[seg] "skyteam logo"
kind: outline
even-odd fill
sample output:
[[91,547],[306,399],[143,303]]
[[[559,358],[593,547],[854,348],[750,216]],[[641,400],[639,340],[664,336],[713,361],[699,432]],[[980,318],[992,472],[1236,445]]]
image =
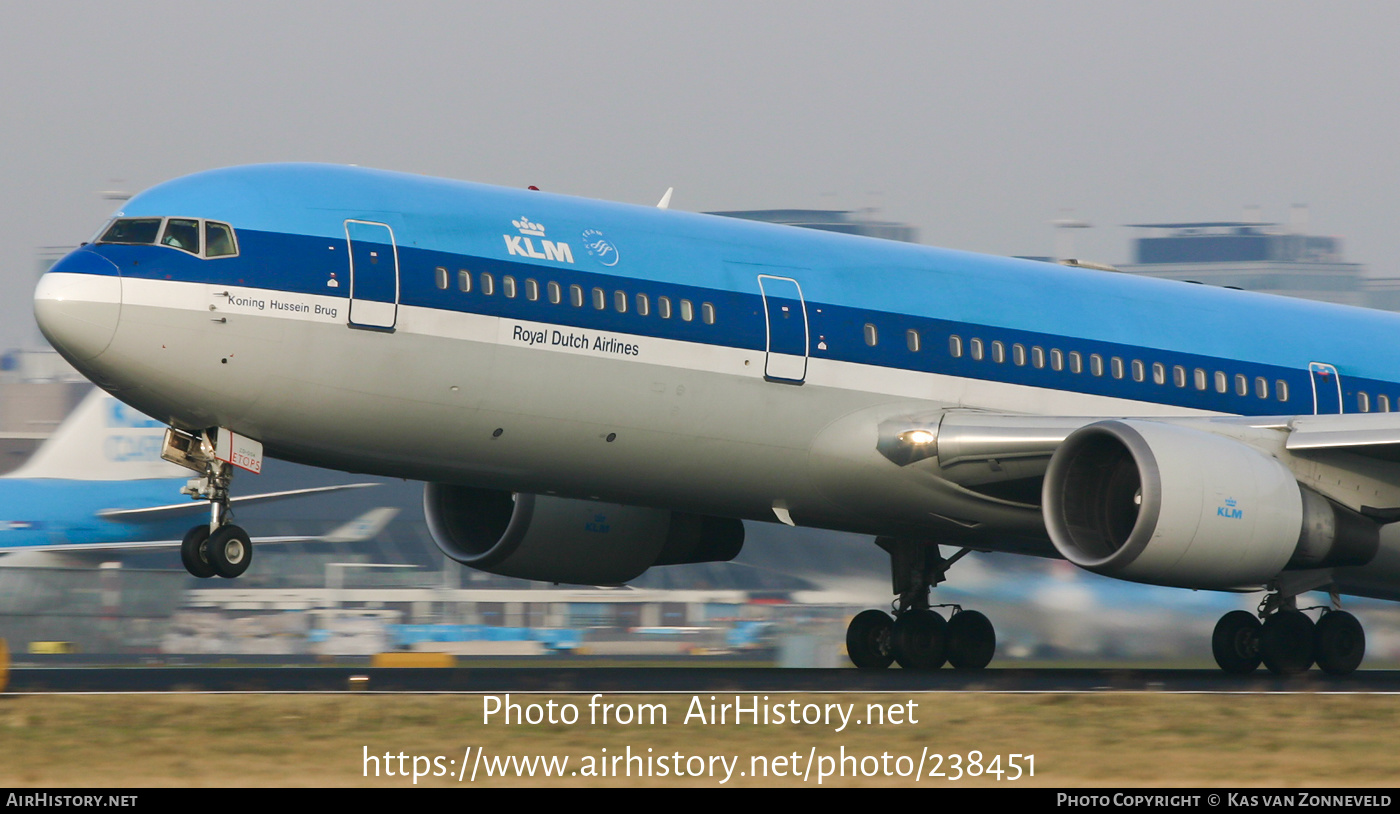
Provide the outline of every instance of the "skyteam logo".
[[1242,519],[1243,510],[1238,508],[1236,499],[1230,498],[1225,501],[1225,505],[1217,507],[1217,516],[1229,519]]
[[143,462],[159,460],[165,425],[112,398],[107,404],[106,417],[107,432],[103,444],[103,453],[107,460],[115,462]]
[[[546,234],[544,225],[530,221],[528,217],[522,217],[511,222],[519,234],[513,235],[503,235],[509,255],[528,257],[533,259],[563,262],[573,264],[574,260],[570,246],[566,243],[557,243],[543,238]],[[537,250],[534,244],[534,238],[540,238],[541,250]]]
[[598,260],[601,265],[609,267],[616,266],[620,258],[619,252],[615,245],[605,238],[601,231],[593,229],[583,231],[582,238],[585,247],[589,254]]

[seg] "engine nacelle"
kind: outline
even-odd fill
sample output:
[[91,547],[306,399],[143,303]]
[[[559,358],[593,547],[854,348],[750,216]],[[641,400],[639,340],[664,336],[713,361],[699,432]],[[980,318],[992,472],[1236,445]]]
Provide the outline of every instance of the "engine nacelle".
[[1379,547],[1379,528],[1374,522],[1299,485],[1285,465],[1259,450],[1232,439],[1166,423],[1112,419],[1086,426],[1069,435],[1051,458],[1043,486],[1043,513],[1052,542],[1065,559],[1089,570],[1120,579],[1185,588],[1224,589],[1263,586],[1286,569],[1362,565],[1373,559]]
[[654,565],[729,561],[742,549],[744,533],[742,521],[664,510],[434,483],[425,486],[425,513],[431,536],[442,551],[457,562],[490,573],[533,580],[588,585],[614,585],[627,582]]

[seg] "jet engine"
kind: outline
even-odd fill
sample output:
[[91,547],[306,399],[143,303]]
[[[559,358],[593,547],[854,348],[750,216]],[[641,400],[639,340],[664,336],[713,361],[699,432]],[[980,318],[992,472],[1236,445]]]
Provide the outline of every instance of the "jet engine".
[[1166,423],[1134,420],[1108,420],[1083,427],[1068,436],[1052,456],[1043,485],[1043,514],[1053,544],[1066,559],[1091,571],[1126,580],[1185,588],[1225,589],[1263,586],[1287,569],[1364,565],[1377,555],[1380,528],[1373,521],[1300,485],[1286,466],[1264,452],[1233,439]]
[[627,582],[654,565],[729,561],[741,551],[744,535],[743,524],[737,519],[712,517],[673,511],[436,483],[428,483],[425,489],[425,516],[434,541],[445,554],[459,563],[494,574],[550,582],[593,585],[613,585]]

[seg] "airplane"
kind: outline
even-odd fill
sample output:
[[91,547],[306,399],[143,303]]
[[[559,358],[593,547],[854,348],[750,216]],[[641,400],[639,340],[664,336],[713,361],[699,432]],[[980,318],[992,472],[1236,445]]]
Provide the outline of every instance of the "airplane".
[[[425,515],[436,544],[457,563],[499,574],[560,583],[623,584],[654,565],[730,560],[743,545],[743,518],[873,535],[890,557],[893,614],[872,608],[853,618],[846,650],[858,669],[983,669],[996,651],[995,627],[975,609],[939,613],[930,592],[970,550],[1059,558],[1116,579],[1194,590],[1266,592],[1257,610],[1223,614],[1212,635],[1212,651],[1222,670],[1351,673],[1364,657],[1365,633],[1341,595],[1400,600],[1400,381],[1400,315],[1116,273],[771,225],[649,207],[345,166],[272,164],[219,169],[171,180],[130,199],[96,235],[40,278],[33,307],[43,334],[81,373],[129,405],[168,424],[162,455],[198,473],[193,492],[211,503],[206,551],[219,569],[247,546],[247,533],[225,519],[234,468],[257,470],[265,454],[299,463],[425,481]],[[1325,607],[1299,607],[1312,591],[1327,592]]]
[[[206,555],[184,542],[202,536],[207,525],[186,531],[189,515],[207,511],[207,504],[192,501],[168,502],[189,480],[185,470],[159,458],[165,425],[141,414],[95,387],[22,467],[0,477],[0,564],[7,566],[43,566],[110,557],[114,551],[181,547],[184,566],[196,577],[239,576],[251,564],[251,548],[230,558],[234,568],[217,571]],[[372,538],[397,514],[397,508],[377,507],[320,537],[285,536],[260,538],[259,543],[342,542]],[[378,485],[358,483],[231,497],[230,505],[244,506],[315,494]]]

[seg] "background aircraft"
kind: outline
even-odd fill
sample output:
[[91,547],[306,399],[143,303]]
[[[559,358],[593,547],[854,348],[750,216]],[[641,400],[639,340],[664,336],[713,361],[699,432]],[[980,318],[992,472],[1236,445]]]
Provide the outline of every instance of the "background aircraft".
[[[111,556],[111,551],[177,547],[190,524],[208,512],[205,501],[177,500],[190,472],[159,458],[164,426],[95,388],[36,453],[21,468],[0,477],[0,554],[6,554],[3,565],[51,565],[61,562]],[[347,542],[373,537],[399,512],[395,507],[376,507],[323,535],[258,538],[262,543]],[[377,484],[355,483],[233,497],[234,507],[315,494],[368,487]]]

